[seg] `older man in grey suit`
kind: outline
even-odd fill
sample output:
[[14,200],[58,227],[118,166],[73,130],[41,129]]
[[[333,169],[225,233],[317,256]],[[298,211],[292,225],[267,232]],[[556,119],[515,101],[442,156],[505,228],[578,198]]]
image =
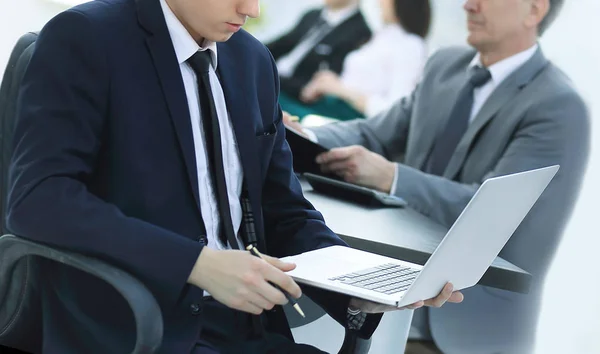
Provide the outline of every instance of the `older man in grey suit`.
[[[336,173],[348,181],[398,195],[408,201],[411,207],[449,227],[472,197],[480,184],[487,178],[555,164],[561,164],[561,170],[501,253],[503,257],[533,274],[535,283],[529,294],[525,295],[479,286],[466,290],[464,304],[432,310],[416,311],[413,326],[421,340],[422,353],[491,353],[526,353],[532,351],[544,278],[574,204],[587,161],[589,146],[589,121],[586,106],[565,75],[545,58],[537,42],[538,37],[558,14],[563,1],[545,0],[467,0],[464,7],[468,14],[469,44],[476,50],[457,48],[441,50],[430,58],[421,83],[411,96],[401,100],[388,111],[370,119],[333,124],[311,129],[307,134],[333,150],[316,158],[324,171]],[[417,345],[409,343],[408,352]]]

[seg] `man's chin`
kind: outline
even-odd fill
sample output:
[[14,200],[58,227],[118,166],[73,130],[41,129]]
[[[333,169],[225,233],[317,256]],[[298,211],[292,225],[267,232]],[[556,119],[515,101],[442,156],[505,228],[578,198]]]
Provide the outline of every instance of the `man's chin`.
[[229,32],[225,32],[223,33],[219,33],[214,35],[209,38],[207,36],[207,39],[213,42],[225,42],[230,39],[233,35],[233,33]]
[[467,38],[467,42],[468,44],[476,49],[480,49],[481,46],[483,46],[483,42],[476,34],[470,33]]

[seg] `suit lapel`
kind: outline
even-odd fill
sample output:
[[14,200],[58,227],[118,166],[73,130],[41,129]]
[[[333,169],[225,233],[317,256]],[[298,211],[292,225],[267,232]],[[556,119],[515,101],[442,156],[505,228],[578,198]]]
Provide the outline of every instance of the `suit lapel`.
[[152,57],[154,64],[169,111],[182,153],[189,181],[191,185],[199,211],[200,205],[194,143],[188,104],[179,66],[162,11],[159,1],[149,0],[136,0],[139,22],[151,35],[147,37],[146,43]]
[[[416,90],[419,98],[414,94],[411,98],[413,107],[419,107],[418,117],[414,117],[414,123],[418,133],[415,138],[410,139],[409,147],[411,151],[406,157],[406,162],[411,166],[425,170],[436,140],[440,137],[459,94],[457,87],[462,87],[466,81],[467,77],[466,67],[473,58],[476,52],[471,49],[452,63],[444,72],[443,68],[449,65],[447,60],[441,63],[442,68],[436,70],[432,68],[425,72],[425,77],[434,75],[434,81],[428,84],[426,78],[418,86]],[[430,74],[431,70],[441,72],[443,74]]]
[[480,132],[496,114],[499,110],[510,102],[521,90],[525,86],[546,66],[547,61],[539,48],[532,58],[505,79],[493,92],[488,98],[469,126],[458,145],[452,157],[449,162],[444,174],[445,178],[454,179],[462,167],[468,154],[471,145]]
[[514,82],[510,82],[504,81],[500,86],[496,88],[486,101],[481,109],[470,124],[460,141],[445,170],[444,176],[451,179],[458,173],[464,162],[468,153],[469,147],[481,129],[494,117],[495,113],[515,96],[519,91],[518,87],[514,85]]
[[[334,43],[339,40],[344,38],[348,33],[351,33],[351,30],[356,28],[360,26],[361,22],[365,22],[364,18],[361,12],[357,10],[357,12],[335,27],[324,36],[318,43]],[[329,53],[325,54],[329,56]]]
[[[255,212],[257,221],[262,219],[262,215],[258,215],[261,209],[262,198],[259,153],[257,146],[254,126],[247,93],[257,89],[252,87],[245,88],[244,85],[252,81],[245,79],[247,76],[239,62],[235,60],[236,56],[231,46],[226,43],[218,43],[218,66],[217,71],[225,98],[237,143],[246,184],[252,207]],[[263,236],[259,233],[259,249],[265,249]]]
[[451,112],[460,92],[454,88],[462,86],[466,79],[466,71],[456,75],[450,79],[439,84],[441,87],[436,89],[433,99],[436,103],[430,106],[426,114],[419,118],[424,119],[423,127],[419,130],[423,132],[416,141],[413,149],[416,154],[415,156],[414,165],[420,168],[424,168],[430,155],[436,140],[440,137],[449,118],[449,112]]

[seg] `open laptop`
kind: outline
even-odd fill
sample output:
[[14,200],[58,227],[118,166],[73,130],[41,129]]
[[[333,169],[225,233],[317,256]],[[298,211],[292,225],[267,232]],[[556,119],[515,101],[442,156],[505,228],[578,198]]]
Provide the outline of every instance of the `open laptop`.
[[297,267],[288,274],[298,282],[383,304],[400,307],[437,296],[447,282],[452,282],[456,291],[473,286],[478,282],[558,171],[559,165],[487,179],[480,187],[448,232],[424,266],[341,246],[333,246],[284,258],[282,260],[296,263]]

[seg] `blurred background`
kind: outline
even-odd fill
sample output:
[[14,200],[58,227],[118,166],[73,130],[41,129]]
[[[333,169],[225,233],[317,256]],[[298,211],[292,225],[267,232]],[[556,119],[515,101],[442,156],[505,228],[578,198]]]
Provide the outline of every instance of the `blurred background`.
[[[567,0],[561,15],[540,41],[546,56],[566,72],[587,102],[592,118],[592,151],[580,198],[565,234],[546,282],[544,300],[537,337],[536,353],[600,353],[600,265],[597,260],[600,247],[600,226],[595,223],[600,216],[597,204],[600,200],[600,128],[598,121],[600,114],[600,91],[597,86],[600,81],[600,44],[595,37],[600,31],[600,23],[597,19],[600,12],[600,0]],[[0,0],[0,68],[4,69],[11,50],[17,39],[25,32],[39,30],[54,14],[83,1],[73,0]],[[320,0],[261,0],[262,12],[260,19],[251,21],[247,27],[259,40],[267,41],[292,27],[306,9],[322,4]],[[433,27],[428,41],[429,55],[442,46],[466,44],[466,30],[465,17],[461,0],[433,0]],[[375,29],[380,27],[377,0],[363,0],[362,6],[371,26]]]

